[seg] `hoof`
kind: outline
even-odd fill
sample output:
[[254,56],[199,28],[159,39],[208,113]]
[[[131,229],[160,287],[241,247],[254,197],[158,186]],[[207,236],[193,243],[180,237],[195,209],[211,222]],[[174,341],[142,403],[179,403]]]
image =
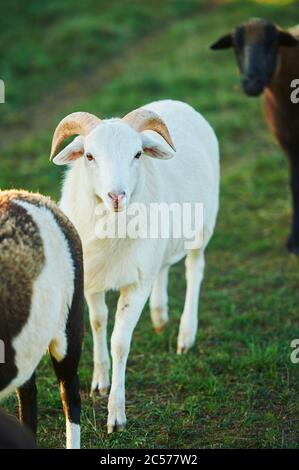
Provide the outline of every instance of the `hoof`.
[[111,386],[103,387],[99,388],[98,385],[97,387],[91,390],[90,392],[90,396],[91,398],[95,398],[96,396],[107,397],[109,395],[110,387]]
[[112,425],[108,425],[107,428],[107,432],[108,434],[112,434],[114,432],[114,428],[116,428]]
[[288,239],[286,245],[287,248],[290,253],[297,255],[299,255],[299,243],[298,241],[294,239],[295,238],[291,235]]
[[114,425],[108,424],[107,427],[107,433],[110,434],[114,433],[115,431],[120,432],[124,431],[125,430],[126,424],[124,423],[120,424],[116,424]]
[[108,434],[112,434],[115,431],[122,431],[125,429],[126,421],[125,406],[125,402],[123,398],[119,396],[120,397],[115,397],[111,392],[108,402],[108,409],[107,430]]
[[164,331],[169,319],[168,316],[168,312],[166,307],[154,307],[156,308],[151,308],[151,316],[154,329],[157,334],[160,334]]
[[180,355],[185,354],[194,346],[195,342],[195,336],[192,334],[180,334],[178,338],[177,345],[177,354]]
[[98,388],[98,392],[100,396],[107,397],[109,394],[110,390],[110,386],[106,387]]
[[179,355],[186,354],[188,352],[189,348],[182,346],[178,346],[177,349],[177,354]]

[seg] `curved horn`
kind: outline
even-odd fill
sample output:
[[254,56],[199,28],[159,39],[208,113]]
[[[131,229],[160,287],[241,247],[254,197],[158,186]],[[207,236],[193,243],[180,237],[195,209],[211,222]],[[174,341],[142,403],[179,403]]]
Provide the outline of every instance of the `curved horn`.
[[163,120],[154,112],[143,108],[139,108],[134,110],[123,117],[122,120],[125,122],[137,131],[140,132],[147,130],[151,130],[156,132],[162,136],[167,143],[171,146],[173,150],[176,150],[174,144],[170,135],[167,127]]
[[50,160],[52,160],[56,154],[57,150],[63,141],[70,136],[78,134],[84,136],[90,133],[101,121],[99,118],[92,114],[85,112],[75,112],[63,118],[58,125],[54,133],[52,141],[51,153]]

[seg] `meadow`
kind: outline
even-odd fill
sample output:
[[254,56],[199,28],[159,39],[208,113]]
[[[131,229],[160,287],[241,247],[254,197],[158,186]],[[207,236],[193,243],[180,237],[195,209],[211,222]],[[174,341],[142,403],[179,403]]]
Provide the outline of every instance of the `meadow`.
[[[0,104],[0,189],[15,187],[37,190],[59,199],[62,171],[49,162],[51,136],[58,121],[69,112],[83,110],[105,117],[123,114],[149,101],[171,97],[186,101],[203,113],[215,129],[220,141],[222,174],[221,189],[221,206],[215,234],[207,251],[205,276],[200,303],[200,327],[196,345],[187,355],[177,356],[175,352],[179,318],[183,308],[185,285],[183,263],[176,265],[170,275],[170,323],[163,334],[155,335],[147,306],[135,331],[127,371],[127,430],[110,436],[106,434],[107,398],[89,398],[92,369],[92,342],[86,309],[86,329],[80,372],[83,405],[82,422],[82,446],[89,448],[299,448],[299,366],[290,362],[291,340],[299,337],[299,260],[285,250],[291,214],[287,161],[268,131],[262,115],[260,99],[250,99],[244,96],[240,88],[238,71],[231,50],[218,54],[209,50],[209,44],[238,23],[250,17],[266,17],[286,28],[299,22],[298,1],[167,0],[161,1],[114,0],[26,1],[10,0],[6,6],[6,15],[0,15],[0,77],[6,83],[6,104]],[[49,358],[45,357],[38,369],[37,379],[39,398],[39,447],[64,447],[64,422],[56,381]],[[17,414],[17,401],[13,395],[2,406],[13,414]],[[116,296],[112,293],[109,297],[111,332]]]

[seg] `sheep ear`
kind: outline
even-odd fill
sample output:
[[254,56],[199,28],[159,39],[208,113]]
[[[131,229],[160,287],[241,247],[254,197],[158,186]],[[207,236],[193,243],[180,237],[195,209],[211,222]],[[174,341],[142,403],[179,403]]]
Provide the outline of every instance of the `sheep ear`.
[[158,137],[157,140],[151,136],[147,133],[141,133],[142,139],[143,152],[147,155],[151,157],[165,160],[173,158],[176,152],[166,143],[165,144],[162,138]]
[[230,33],[221,37],[216,41],[210,45],[210,49],[213,50],[218,50],[230,48],[234,45],[233,44],[232,34]]
[[52,161],[57,165],[63,165],[68,164],[79,158],[83,156],[84,152],[84,140],[82,136],[78,136],[68,145],[59,153],[54,157]]
[[295,47],[299,45],[299,41],[290,33],[286,31],[279,31],[278,41],[280,46],[287,47]]

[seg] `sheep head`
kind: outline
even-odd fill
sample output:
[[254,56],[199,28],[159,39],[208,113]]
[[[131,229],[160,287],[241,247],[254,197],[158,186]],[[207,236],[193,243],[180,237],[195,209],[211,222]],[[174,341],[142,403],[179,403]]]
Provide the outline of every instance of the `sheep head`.
[[[63,119],[56,128],[52,141],[51,160],[56,164],[61,165],[71,163],[83,156],[81,162],[83,171],[86,171],[95,195],[103,201],[110,210],[119,211],[125,208],[137,185],[139,168],[142,163],[137,161],[142,156],[148,156],[161,159],[168,159],[174,156],[175,147],[166,124],[157,114],[149,110],[141,108],[133,111],[120,119],[101,120],[97,117],[88,113],[73,113]],[[67,137],[79,134],[72,142],[56,155],[58,148]],[[163,138],[157,139],[156,134]]]
[[278,68],[280,48],[298,47],[299,42],[295,36],[290,32],[281,30],[280,28],[271,22],[257,18],[253,18],[242,24],[237,26],[232,33],[229,33],[221,37],[209,47],[213,50],[217,50],[233,48],[241,75],[241,81],[244,92],[249,96],[259,96],[272,81]]

